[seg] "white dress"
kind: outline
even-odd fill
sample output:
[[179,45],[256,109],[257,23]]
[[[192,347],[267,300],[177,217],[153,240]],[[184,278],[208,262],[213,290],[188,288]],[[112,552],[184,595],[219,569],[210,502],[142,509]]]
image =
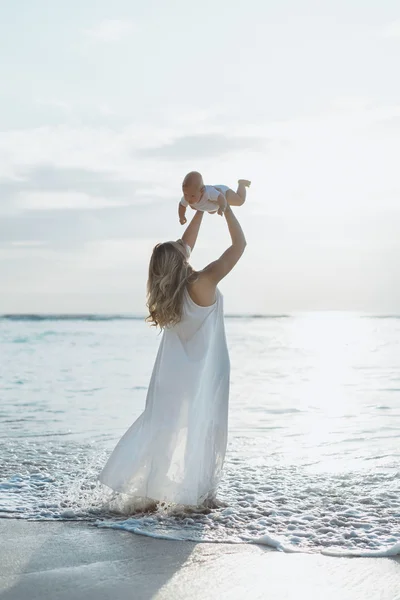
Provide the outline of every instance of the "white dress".
[[187,505],[200,505],[204,500],[214,498],[222,470],[226,450],[229,390],[230,364],[225,335],[222,294],[217,290],[216,301],[212,306],[204,307],[195,304],[186,289],[184,299],[182,321],[175,326],[164,330],[151,377],[144,411],[122,437],[99,475],[99,480],[112,489],[136,497]]

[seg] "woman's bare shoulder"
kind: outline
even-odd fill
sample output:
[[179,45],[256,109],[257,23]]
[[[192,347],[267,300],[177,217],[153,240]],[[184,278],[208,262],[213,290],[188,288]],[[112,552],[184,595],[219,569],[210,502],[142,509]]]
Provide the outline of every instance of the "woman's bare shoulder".
[[197,276],[195,280],[188,285],[188,292],[193,301],[200,306],[208,306],[212,305],[215,301],[216,293],[216,286],[208,275],[207,270],[197,271]]

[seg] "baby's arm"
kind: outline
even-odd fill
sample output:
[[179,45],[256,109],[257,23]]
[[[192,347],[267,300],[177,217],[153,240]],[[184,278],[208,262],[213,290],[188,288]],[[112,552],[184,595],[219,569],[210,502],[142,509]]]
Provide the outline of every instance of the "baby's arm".
[[186,206],[181,203],[183,202],[179,202],[178,212],[180,224],[183,225],[187,222],[187,220],[185,216],[186,210]]

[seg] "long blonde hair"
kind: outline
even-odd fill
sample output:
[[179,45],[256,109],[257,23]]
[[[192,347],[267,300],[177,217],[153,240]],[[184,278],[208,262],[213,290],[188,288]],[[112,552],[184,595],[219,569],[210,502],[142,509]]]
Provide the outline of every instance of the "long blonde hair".
[[195,280],[197,275],[187,261],[188,257],[184,243],[180,240],[176,242],[166,242],[155,246],[150,260],[147,287],[147,306],[150,311],[146,321],[161,329],[175,325],[181,320],[184,294],[187,284]]

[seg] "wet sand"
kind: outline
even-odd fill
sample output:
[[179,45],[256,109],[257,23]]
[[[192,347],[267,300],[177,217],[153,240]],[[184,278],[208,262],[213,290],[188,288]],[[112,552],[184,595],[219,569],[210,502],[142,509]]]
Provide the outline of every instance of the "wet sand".
[[122,599],[147,600],[201,600],[242,599],[301,600],[400,600],[400,558],[336,558],[313,554],[285,554],[257,545],[203,544],[152,539],[122,531],[97,528],[86,523],[58,522],[35,522],[0,519],[0,600],[118,600]]

